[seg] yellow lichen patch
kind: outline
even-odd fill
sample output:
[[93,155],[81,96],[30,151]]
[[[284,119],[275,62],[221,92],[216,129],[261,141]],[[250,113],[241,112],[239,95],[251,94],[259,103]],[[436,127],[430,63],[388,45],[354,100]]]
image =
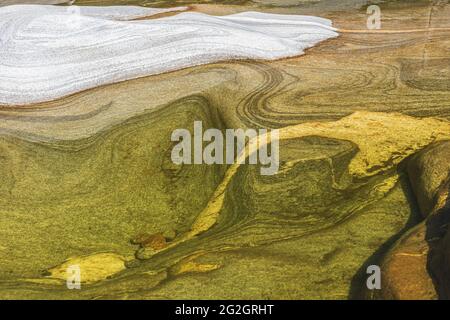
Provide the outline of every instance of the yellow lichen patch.
[[98,253],[86,256],[70,258],[60,265],[48,270],[51,274],[49,278],[65,280],[67,279],[69,270],[74,267],[79,268],[80,274],[80,281],[83,283],[91,283],[103,280],[125,269],[125,265],[126,259],[118,254],[112,253]]
[[170,273],[172,275],[178,275],[186,273],[195,272],[200,273],[212,271],[217,269],[220,268],[220,264],[206,264],[198,263],[193,260],[197,259],[200,256],[204,254],[205,253],[200,253],[191,256],[182,260],[172,267],[171,266]]

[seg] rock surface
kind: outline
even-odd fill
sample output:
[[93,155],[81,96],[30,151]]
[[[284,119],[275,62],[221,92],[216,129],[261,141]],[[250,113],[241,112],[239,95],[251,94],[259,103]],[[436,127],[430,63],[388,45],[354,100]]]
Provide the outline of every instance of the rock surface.
[[383,276],[385,281],[382,292],[377,297],[388,299],[449,299],[450,277],[450,233],[448,228],[450,220],[450,202],[449,198],[450,176],[450,141],[443,141],[432,145],[413,156],[408,163],[408,174],[422,214],[425,220],[416,228],[404,236],[387,255],[383,264]]

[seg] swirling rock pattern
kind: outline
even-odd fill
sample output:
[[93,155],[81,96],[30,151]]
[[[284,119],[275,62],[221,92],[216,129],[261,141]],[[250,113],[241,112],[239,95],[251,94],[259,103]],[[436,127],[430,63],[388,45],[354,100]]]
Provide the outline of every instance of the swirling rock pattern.
[[[392,273],[389,298],[405,298],[397,285],[413,279],[415,293],[428,298],[445,297],[447,237],[441,227],[431,255],[426,237],[428,225],[423,210],[438,199],[436,208],[446,208],[442,190],[434,191],[444,177],[445,154],[441,152],[450,136],[448,93],[444,84],[450,76],[444,67],[450,43],[447,30],[400,33],[344,33],[339,37],[319,44],[300,57],[276,61],[248,60],[210,64],[87,90],[59,100],[27,106],[0,107],[0,172],[4,182],[0,187],[0,297],[5,298],[78,298],[149,299],[172,298],[285,298],[289,299],[314,298],[340,299],[358,297],[365,286],[367,265],[385,263],[386,271],[404,269],[407,274]],[[202,120],[205,128],[280,127],[280,172],[275,176],[260,177],[258,167],[249,165],[174,165],[170,158],[170,133],[177,128],[192,129],[194,120]],[[383,9],[383,27],[391,30],[426,28],[430,23],[428,6],[394,6]],[[89,268],[88,278],[82,285],[83,290],[67,290],[62,275],[67,262],[78,261]],[[342,29],[359,29],[366,24],[362,10],[322,11]],[[268,11],[313,14],[315,5],[268,10]],[[157,235],[159,245],[147,246],[134,240],[141,234]],[[449,22],[433,12],[432,26],[445,28]],[[433,282],[424,263],[432,257],[434,262]],[[106,268],[91,268],[91,263],[100,261]],[[213,6],[198,9],[224,10]],[[436,279],[443,285],[435,288]]]

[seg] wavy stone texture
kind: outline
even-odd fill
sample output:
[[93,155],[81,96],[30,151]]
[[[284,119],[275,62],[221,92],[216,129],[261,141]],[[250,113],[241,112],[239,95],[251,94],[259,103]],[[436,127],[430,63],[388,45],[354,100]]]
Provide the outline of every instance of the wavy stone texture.
[[304,50],[321,41],[338,36],[329,20],[306,16],[280,15],[249,12],[221,17],[215,17],[197,13],[183,13],[175,16],[145,21],[111,21],[132,18],[141,15],[151,15],[161,11],[145,8],[139,9],[131,7],[96,8],[82,9],[79,14],[70,7],[36,6],[10,6],[0,9],[0,40],[3,44],[0,50],[0,104],[17,105],[36,103],[51,100],[94,87],[144,76],[222,60],[251,58],[256,59],[278,59],[302,54]]

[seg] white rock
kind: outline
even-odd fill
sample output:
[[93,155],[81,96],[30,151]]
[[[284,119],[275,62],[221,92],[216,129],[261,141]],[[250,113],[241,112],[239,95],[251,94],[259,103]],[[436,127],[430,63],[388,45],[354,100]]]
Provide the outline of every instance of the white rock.
[[0,0],[0,6],[4,6],[18,4],[58,4],[68,3],[72,2],[69,0]]
[[232,59],[276,59],[298,55],[319,42],[338,35],[329,20],[310,16],[283,15],[248,12],[219,17],[199,13],[187,12],[173,16],[150,20],[120,21],[159,13],[172,10],[179,11],[185,8],[155,9],[128,6],[118,7],[69,7],[38,5],[19,5],[0,8],[0,105],[22,105],[52,100],[94,87],[144,76],[166,72],[197,65]]

